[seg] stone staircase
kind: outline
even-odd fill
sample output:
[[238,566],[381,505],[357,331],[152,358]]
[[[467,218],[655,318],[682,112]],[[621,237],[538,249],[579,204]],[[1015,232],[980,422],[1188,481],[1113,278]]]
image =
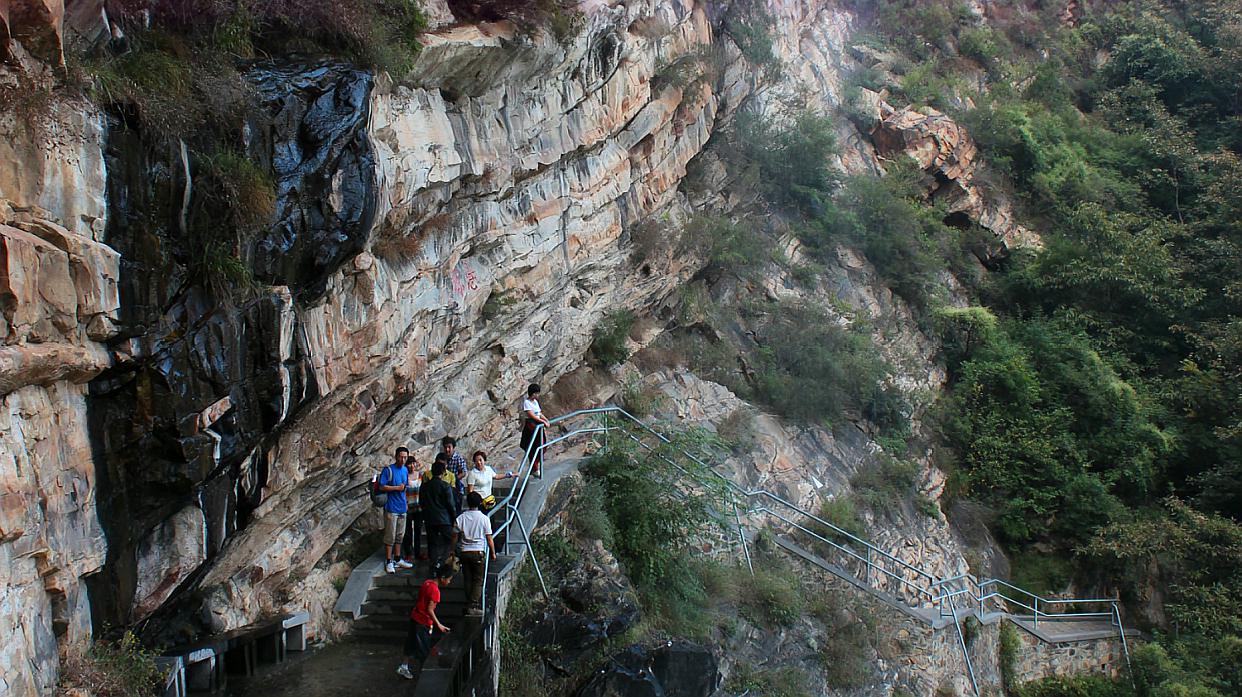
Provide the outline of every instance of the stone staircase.
[[[393,574],[384,573],[382,562],[372,576],[358,615],[354,621],[351,633],[357,640],[367,642],[400,643],[405,639],[408,628],[409,616],[416,602],[420,586],[432,574],[428,561],[419,561],[413,569],[401,570]],[[441,589],[441,601],[436,614],[444,624],[452,629],[459,625],[465,614],[467,600],[464,573],[458,572],[449,586]],[[505,564],[509,560],[502,556],[494,564]]]

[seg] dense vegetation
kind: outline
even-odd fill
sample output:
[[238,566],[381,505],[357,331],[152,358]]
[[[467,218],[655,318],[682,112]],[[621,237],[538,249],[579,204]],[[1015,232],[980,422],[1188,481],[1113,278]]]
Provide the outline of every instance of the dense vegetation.
[[[933,312],[951,374],[951,395],[942,403],[941,435],[955,456],[954,495],[983,501],[995,511],[995,528],[1022,565],[1047,566],[1040,559],[1078,554],[1078,581],[1119,588],[1133,602],[1145,585],[1167,588],[1166,622],[1152,625],[1161,641],[1136,653],[1139,695],[1226,695],[1242,691],[1237,661],[1242,640],[1242,607],[1236,599],[1241,576],[1242,414],[1240,410],[1242,246],[1242,11],[1234,1],[1083,3],[1073,24],[1062,23],[1050,3],[1002,3],[1001,20],[983,24],[959,3],[902,1],[858,8],[875,19],[876,44],[898,50],[888,78],[877,67],[858,74],[856,90],[888,81],[894,99],[945,109],[968,125],[991,168],[982,182],[1017,197],[1029,222],[1044,235],[1043,250],[1016,255],[976,286],[979,307]],[[1022,689],[1025,695],[1109,695],[1134,691],[1101,679],[1055,681]],[[1014,571],[1049,581],[1040,591],[1059,591],[1070,578],[1021,568]],[[981,73],[987,90],[971,88],[970,71]]]
[[[868,341],[817,308],[749,299],[747,280],[757,264],[783,264],[798,281],[814,285],[817,268],[792,268],[781,256],[753,254],[774,231],[789,229],[822,264],[843,245],[863,250],[884,282],[909,303],[922,327],[941,337],[951,385],[932,420],[951,479],[950,496],[982,502],[1020,577],[1040,592],[1061,592],[1071,583],[1124,594],[1133,615],[1161,640],[1135,653],[1137,690],[1144,695],[1222,695],[1242,692],[1236,666],[1242,640],[1242,552],[1242,395],[1237,388],[1242,371],[1242,71],[1242,7],[1225,0],[1082,3],[1067,23],[1061,3],[999,2],[986,23],[954,0],[899,0],[852,4],[874,32],[860,39],[880,57],[855,73],[845,110],[862,123],[861,90],[886,88],[892,103],[938,107],[969,127],[987,163],[977,184],[1017,201],[1023,221],[1043,235],[1043,249],[1015,253],[984,272],[969,254],[979,248],[980,230],[947,225],[945,211],[924,199],[924,173],[895,163],[886,177],[834,177],[822,163],[836,148],[827,120],[809,113],[761,123],[741,111],[733,133],[710,144],[732,173],[735,197],[752,203],[727,221],[708,226],[710,300],[698,295],[695,320],[731,342],[701,342],[692,354],[699,370],[791,418],[831,424],[846,412],[900,431],[901,401],[867,388],[884,382],[885,365],[868,361]],[[1067,680],[1023,689],[1030,695],[1129,693],[1104,680]],[[976,306],[945,307],[942,280],[947,271],[964,283]],[[828,514],[858,528],[855,501],[834,501]],[[1160,608],[1139,603],[1151,585],[1168,592]],[[779,336],[787,352],[764,340]]]

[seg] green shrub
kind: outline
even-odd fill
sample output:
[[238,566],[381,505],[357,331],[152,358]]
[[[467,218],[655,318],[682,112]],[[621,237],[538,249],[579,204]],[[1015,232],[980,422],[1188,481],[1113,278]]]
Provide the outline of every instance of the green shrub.
[[1002,621],[999,632],[999,666],[1001,674],[1002,685],[1007,693],[1012,693],[1016,686],[1016,678],[1017,662],[1022,646],[1018,630],[1013,624],[1007,621]]
[[761,627],[788,626],[801,617],[804,603],[800,583],[797,576],[788,567],[773,560],[756,565],[754,577],[746,574],[743,579],[739,600],[742,613],[753,623]]
[[554,578],[558,578],[566,572],[579,560],[581,555],[573,544],[561,530],[533,535],[532,542],[534,551],[538,558],[541,570],[545,575]]
[[640,418],[648,416],[659,410],[664,404],[664,395],[657,390],[646,386],[641,378],[632,375],[623,383],[620,395],[621,406],[627,411],[633,415]]
[[[866,539],[866,526],[858,511],[853,498],[843,497],[839,497],[823,502],[820,508],[819,517],[840,529],[859,538]],[[816,530],[830,539],[841,537],[827,530]],[[844,538],[833,541],[843,542]]]
[[923,173],[907,158],[890,164],[888,177],[864,175],[850,177],[821,217],[795,229],[804,242],[819,256],[829,259],[840,244],[851,244],[860,247],[885,282],[899,295],[917,309],[927,309],[938,291],[936,275],[964,254],[960,231],[945,225],[943,212],[921,202]]
[[916,481],[919,470],[918,463],[880,454],[873,466],[863,468],[852,478],[851,483],[859,500],[874,511],[889,509],[898,505],[909,496]]
[[794,303],[782,303],[768,308],[757,333],[760,345],[755,361],[754,396],[781,414],[800,420],[831,424],[838,422],[846,411],[855,411],[884,428],[905,424],[905,405],[899,393],[883,384],[888,368],[877,355],[868,334],[843,327],[817,307]]
[[607,548],[611,548],[614,540],[614,531],[605,509],[605,491],[601,484],[595,481],[585,481],[577,496],[572,518],[574,526],[578,533],[590,540],[598,540]]
[[239,229],[250,230],[257,228],[270,221],[275,212],[276,200],[276,186],[271,173],[257,162],[244,154],[234,150],[222,149],[202,159],[202,168],[205,174],[210,177],[218,199],[215,203],[230,213]]
[[596,453],[583,466],[584,476],[601,484],[604,494],[605,508],[614,530],[615,552],[637,586],[657,588],[663,582],[680,572],[683,555],[689,542],[685,531],[699,529],[708,519],[705,499],[700,495],[683,496],[679,489],[680,474],[652,456],[638,453],[633,446],[614,437],[609,447]]
[[58,686],[62,688],[75,688],[89,690],[90,694],[100,697],[136,697],[153,694],[162,681],[163,677],[155,661],[158,654],[143,647],[133,633],[127,631],[117,641],[97,640],[85,654],[68,654],[63,666]]
[[707,272],[728,272],[740,277],[747,277],[773,259],[771,246],[757,228],[758,222],[746,217],[735,221],[721,215],[704,213],[695,216],[687,223],[683,235],[701,249],[706,249],[708,260]]
[[742,179],[755,185],[766,200],[803,213],[814,213],[822,209],[830,194],[838,185],[838,175],[830,168],[829,157],[838,151],[831,119],[811,112],[801,112],[784,121],[774,121],[744,109],[738,113],[724,153],[726,159],[739,169],[751,171]]
[[991,73],[997,74],[1003,61],[1010,57],[1010,50],[1008,46],[1008,39],[1001,33],[990,27],[985,26],[963,30],[960,35],[958,44],[961,54],[975,60]]
[[745,59],[753,65],[764,68],[771,76],[779,70],[779,60],[773,49],[773,44],[770,31],[774,21],[767,11],[766,5],[758,0],[734,0],[727,5],[722,22],[723,33],[732,39]]
[[917,512],[929,518],[938,518],[940,511],[939,505],[936,500],[927,496],[919,494],[914,499],[914,506]]
[[1070,561],[1060,555],[1044,554],[1034,551],[1023,551],[1010,555],[1011,579],[1016,585],[1029,591],[1041,595],[1054,595],[1062,593],[1070,584],[1074,567]]
[[[1123,697],[1134,694],[1129,687],[1107,677],[1095,675],[1079,675],[1077,676],[1062,676],[1046,678],[1021,685],[1011,692],[1017,697]],[[1212,693],[1198,693],[1199,697],[1211,697]]]
[[629,353],[626,342],[634,321],[634,315],[627,310],[617,310],[607,315],[596,327],[593,334],[593,341],[590,348],[591,353],[595,360],[602,365],[607,366],[617,365],[628,359]]
[[748,664],[737,663],[725,684],[725,690],[732,694],[742,694],[746,693],[768,697],[810,697],[805,674],[793,667],[783,667],[760,669]]
[[819,658],[829,686],[840,689],[855,688],[863,686],[872,673],[869,658],[871,648],[867,627],[861,621],[851,620],[836,628],[824,642],[819,654]]

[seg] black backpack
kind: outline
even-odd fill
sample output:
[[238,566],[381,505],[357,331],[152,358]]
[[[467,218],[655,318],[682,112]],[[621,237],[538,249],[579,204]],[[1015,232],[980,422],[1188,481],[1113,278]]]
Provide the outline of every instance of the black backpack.
[[392,466],[389,464],[373,475],[369,492],[370,499],[373,507],[382,508],[387,504],[388,498],[388,492],[383,492],[379,490],[382,472]]

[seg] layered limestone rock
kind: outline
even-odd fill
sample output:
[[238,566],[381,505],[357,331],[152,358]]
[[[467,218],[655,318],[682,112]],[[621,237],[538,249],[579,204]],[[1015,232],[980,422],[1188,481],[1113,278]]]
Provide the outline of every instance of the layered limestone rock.
[[923,170],[933,175],[934,183],[930,193],[933,199],[947,201],[949,214],[959,213],[993,233],[1000,245],[999,254],[1021,247],[1037,247],[1040,243],[1037,234],[1017,223],[1010,202],[996,195],[986,196],[974,179],[981,164],[976,144],[966,129],[944,114],[930,107],[895,109],[881,102],[878,107],[882,116],[872,132],[872,138],[878,153],[884,157],[907,156],[916,161]]
[[[481,73],[471,92],[446,101],[444,87],[386,86],[373,94],[371,128],[382,185],[374,245],[328,279],[322,302],[294,311],[319,398],[266,451],[268,482],[253,523],[235,534],[201,583],[212,590],[207,605],[213,630],[235,626],[279,605],[278,590],[291,573],[305,572],[367,506],[359,488],[397,443],[410,443],[429,459],[433,440],[443,433],[469,434],[471,445],[498,444],[493,460],[514,456],[516,445],[509,434],[518,398],[527,381],[551,381],[577,365],[591,339],[590,328],[615,307],[639,308],[668,293],[698,269],[696,259],[669,259],[647,278],[635,279],[626,270],[625,224],[675,202],[675,185],[710,133],[718,102],[709,92],[651,94],[650,80],[661,41],[689,44],[711,38],[702,11],[685,6],[678,27],[656,42],[626,32],[640,8],[596,14],[581,41],[568,49],[541,47],[544,63],[522,66],[527,84],[512,84],[502,67],[525,46],[480,45],[478,32],[448,30],[461,40],[428,53],[433,66],[473,62]],[[419,72],[427,83],[435,68]]]
[[66,104],[54,109],[45,130],[52,136],[36,146],[12,120],[5,124],[0,144],[0,362],[0,609],[0,693],[20,695],[47,692],[56,681],[59,644],[74,645],[91,636],[90,600],[80,579],[103,566],[106,547],[95,505],[99,486],[89,434],[86,384],[112,363],[105,343],[115,335],[119,304],[120,255],[98,239],[104,217],[100,122],[79,104]]

